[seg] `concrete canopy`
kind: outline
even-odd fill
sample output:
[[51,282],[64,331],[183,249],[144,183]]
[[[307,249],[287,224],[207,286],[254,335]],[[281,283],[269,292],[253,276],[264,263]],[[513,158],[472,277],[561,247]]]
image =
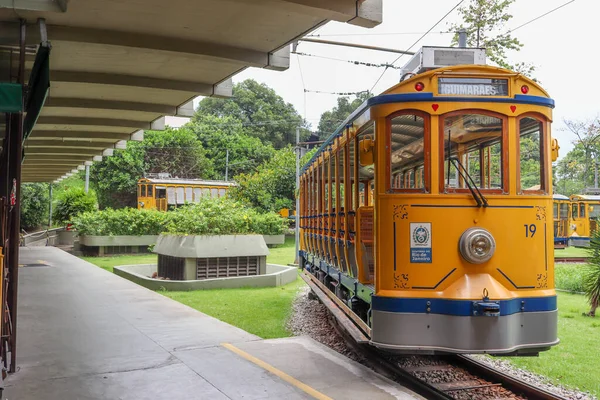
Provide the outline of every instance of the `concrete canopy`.
[[36,46],[43,40],[38,19],[44,18],[48,40],[52,46],[50,58],[50,94],[32,133],[25,143],[22,181],[53,181],[97,156],[110,155],[113,148],[121,148],[125,140],[143,140],[143,130],[164,128],[164,115],[190,117],[193,113],[192,101],[197,95],[229,97],[233,91],[231,77],[249,66],[283,71],[289,67],[289,43],[331,20],[369,27],[380,24],[382,16],[382,0],[172,0],[167,3],[161,0],[0,0],[0,81],[16,76],[17,66],[11,63],[11,52],[19,43],[19,18],[28,22],[26,43],[31,49],[25,67],[26,72],[31,70]]

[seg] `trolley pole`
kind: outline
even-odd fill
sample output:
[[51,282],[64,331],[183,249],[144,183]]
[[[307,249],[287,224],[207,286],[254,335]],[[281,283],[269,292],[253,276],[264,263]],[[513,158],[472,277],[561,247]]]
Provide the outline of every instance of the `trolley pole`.
[[299,187],[299,177],[300,151],[300,129],[298,126],[296,129],[296,191],[295,189],[296,197],[296,202],[295,233],[295,263],[299,265],[299,231],[300,223],[299,225],[300,212],[299,199],[298,195]]

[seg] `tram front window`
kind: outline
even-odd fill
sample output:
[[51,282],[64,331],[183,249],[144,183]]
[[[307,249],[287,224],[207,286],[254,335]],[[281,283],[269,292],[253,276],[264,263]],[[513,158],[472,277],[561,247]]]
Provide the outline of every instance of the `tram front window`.
[[390,142],[389,153],[390,177],[391,181],[390,185],[391,189],[397,191],[411,190],[425,191],[426,187],[425,155],[424,150],[426,137],[429,133],[429,121],[422,116],[411,113],[409,114],[397,115],[390,119],[388,125]]
[[[469,113],[459,113],[443,117],[442,134],[444,146],[442,151],[444,156],[443,174],[444,180],[440,187],[441,192],[452,192],[463,189],[468,190],[468,178],[470,177],[479,189],[492,190],[501,190],[504,186],[502,146],[504,127],[504,122],[501,118],[489,115]],[[458,161],[458,167],[452,163],[451,159]],[[463,173],[459,173],[458,168],[459,166]]]
[[543,170],[542,165],[543,156],[542,130],[543,126],[541,121],[530,117],[526,117],[519,120],[518,124],[520,137],[520,173],[519,178],[520,190],[523,192],[540,191],[544,190]]

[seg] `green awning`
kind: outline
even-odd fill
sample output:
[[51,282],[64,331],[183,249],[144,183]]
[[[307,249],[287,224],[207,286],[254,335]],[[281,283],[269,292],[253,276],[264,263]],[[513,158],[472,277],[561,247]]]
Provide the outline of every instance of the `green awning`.
[[50,48],[49,44],[41,44],[37,52],[36,57],[29,80],[29,94],[25,106],[26,115],[24,123],[24,140],[29,136],[40,114],[48,94],[50,86],[49,60]]
[[5,113],[16,113],[22,111],[22,88],[20,84],[16,83],[0,83],[0,112]]

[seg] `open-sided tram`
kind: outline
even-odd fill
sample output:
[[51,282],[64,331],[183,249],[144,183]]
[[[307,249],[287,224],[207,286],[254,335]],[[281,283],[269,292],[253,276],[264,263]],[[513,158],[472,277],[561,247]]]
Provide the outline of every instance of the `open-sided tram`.
[[557,304],[554,281],[551,163],[559,148],[550,133],[554,102],[538,84],[518,73],[484,65],[485,50],[457,48],[423,48],[409,64],[408,78],[378,96],[369,99],[340,126],[302,170],[300,193],[300,264],[309,276],[328,288],[331,296],[347,305],[347,310],[369,336],[372,345],[389,351],[407,353],[463,353],[534,354],[557,344]]

